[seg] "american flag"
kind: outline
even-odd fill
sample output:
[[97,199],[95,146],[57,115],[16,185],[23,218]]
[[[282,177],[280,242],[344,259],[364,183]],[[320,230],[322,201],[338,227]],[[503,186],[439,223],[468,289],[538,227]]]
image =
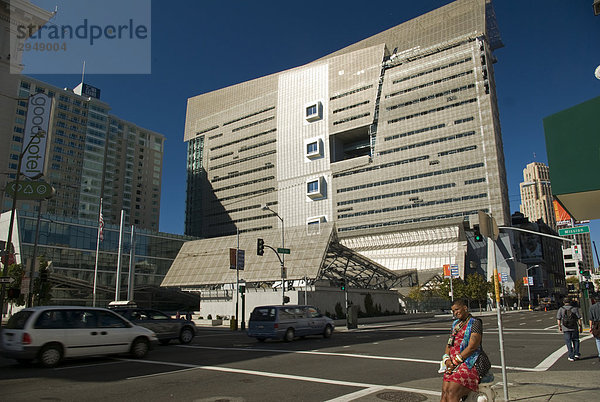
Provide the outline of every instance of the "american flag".
[[100,241],[103,241],[103,232],[104,222],[102,213],[100,210],[99,221],[99,237]]

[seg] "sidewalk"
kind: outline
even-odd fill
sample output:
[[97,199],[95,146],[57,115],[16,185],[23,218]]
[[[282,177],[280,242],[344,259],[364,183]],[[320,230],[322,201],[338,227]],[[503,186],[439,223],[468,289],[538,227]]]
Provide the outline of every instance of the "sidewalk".
[[[600,399],[600,363],[596,360],[595,365],[593,370],[578,371],[555,371],[508,373],[508,392],[510,401],[551,401],[555,402],[580,401],[592,401]],[[503,400],[503,389],[501,381],[501,375],[496,375],[496,384],[494,388],[499,398],[496,400]]]

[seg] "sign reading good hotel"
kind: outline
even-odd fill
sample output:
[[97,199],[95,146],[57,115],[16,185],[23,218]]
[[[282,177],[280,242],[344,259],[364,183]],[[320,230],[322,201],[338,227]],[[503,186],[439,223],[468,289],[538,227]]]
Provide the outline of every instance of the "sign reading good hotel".
[[46,150],[46,145],[49,128],[49,123],[52,100],[52,98],[43,93],[39,93],[30,97],[25,125],[25,131],[24,142],[25,146],[29,145],[22,157],[21,168],[21,173],[26,176],[32,178],[43,173]]

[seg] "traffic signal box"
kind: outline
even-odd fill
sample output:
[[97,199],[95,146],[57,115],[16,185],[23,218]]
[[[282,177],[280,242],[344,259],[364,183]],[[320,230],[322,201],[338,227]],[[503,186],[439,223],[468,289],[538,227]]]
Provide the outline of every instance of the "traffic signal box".
[[257,255],[262,256],[264,253],[264,240],[260,238],[258,238],[257,241]]
[[483,241],[483,237],[480,231],[480,229],[479,225],[475,224],[474,226],[473,224],[474,236],[474,240],[478,242],[479,242]]

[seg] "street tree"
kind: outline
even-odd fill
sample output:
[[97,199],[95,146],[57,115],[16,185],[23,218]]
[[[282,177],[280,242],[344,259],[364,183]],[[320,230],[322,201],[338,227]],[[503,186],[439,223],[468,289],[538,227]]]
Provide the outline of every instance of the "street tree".
[[49,262],[43,257],[39,257],[39,277],[35,279],[33,289],[33,293],[35,296],[35,305],[47,305],[51,300],[51,285],[48,277],[49,275]]
[[[8,276],[15,280],[7,287],[6,300],[15,304],[19,306],[25,304],[24,295],[20,294],[21,284],[22,279],[24,270],[21,264],[12,264],[8,266]],[[17,297],[10,297],[14,295]]]
[[478,301],[480,311],[482,311],[482,303],[487,299],[488,291],[488,286],[486,281],[483,275],[477,273],[470,275],[466,278],[466,282],[464,286],[464,293],[470,304],[471,301]]
[[525,297],[526,293],[526,287],[523,282],[523,278],[519,278],[515,281],[514,286],[514,290],[517,297],[518,308],[522,307],[521,306],[521,300]]

